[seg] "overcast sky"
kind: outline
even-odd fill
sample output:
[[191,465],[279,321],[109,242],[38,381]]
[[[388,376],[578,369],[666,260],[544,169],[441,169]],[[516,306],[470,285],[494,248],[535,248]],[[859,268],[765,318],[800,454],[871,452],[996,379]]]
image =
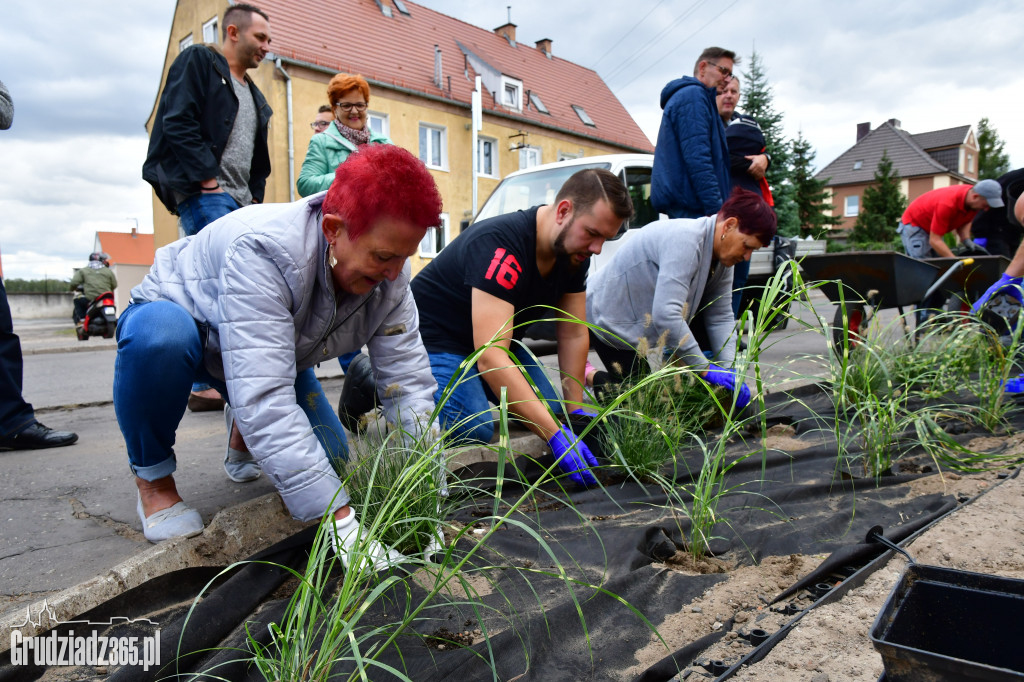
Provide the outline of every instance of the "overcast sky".
[[[928,2],[784,0],[759,1],[599,0],[424,0],[420,3],[488,30],[507,22],[509,4],[520,42],[532,47],[535,40],[551,38],[555,55],[597,70],[651,140],[655,142],[660,119],[659,94],[666,81],[690,73],[697,54],[709,44],[733,49],[745,58],[736,71],[742,75],[754,47],[763,59],[788,136],[802,131],[815,148],[819,168],[854,144],[856,123],[869,120],[873,127],[893,117],[912,133],[970,124],[986,115],[997,129],[1014,165],[1024,165],[1024,70],[1020,69],[1024,29],[1024,4],[1016,0],[974,2],[932,0]],[[5,3],[0,29],[0,79],[9,87],[16,109],[13,129],[0,132],[0,246],[5,277],[71,277],[71,268],[85,263],[97,230],[128,231],[137,223],[143,232],[152,232],[152,193],[140,177],[147,141],[144,125],[153,105],[175,3],[171,0],[119,3],[102,0],[39,2],[15,0]]]

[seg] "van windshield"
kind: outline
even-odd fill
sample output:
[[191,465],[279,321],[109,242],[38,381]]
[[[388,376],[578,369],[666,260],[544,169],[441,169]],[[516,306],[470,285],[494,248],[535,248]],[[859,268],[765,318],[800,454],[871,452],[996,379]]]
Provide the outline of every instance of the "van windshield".
[[563,183],[573,174],[583,169],[596,168],[610,169],[611,164],[606,162],[599,162],[590,164],[581,164],[541,170],[507,178],[502,181],[490,196],[473,222],[539,205],[552,203]]

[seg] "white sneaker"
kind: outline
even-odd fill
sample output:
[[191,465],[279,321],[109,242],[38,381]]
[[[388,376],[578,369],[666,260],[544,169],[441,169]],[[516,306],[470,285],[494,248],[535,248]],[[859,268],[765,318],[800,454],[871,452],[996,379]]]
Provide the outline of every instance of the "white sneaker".
[[197,511],[188,506],[182,501],[169,508],[158,511],[149,516],[145,516],[140,494],[137,503],[137,512],[141,522],[144,535],[148,541],[155,543],[177,537],[192,537],[201,533],[205,528],[201,517]]

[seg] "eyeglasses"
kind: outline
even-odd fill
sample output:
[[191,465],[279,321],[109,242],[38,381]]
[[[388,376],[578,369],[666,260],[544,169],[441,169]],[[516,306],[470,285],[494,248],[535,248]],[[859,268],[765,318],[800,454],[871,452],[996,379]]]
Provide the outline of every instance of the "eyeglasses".
[[707,60],[707,63],[716,68],[721,74],[721,75],[727,79],[731,79],[733,76],[733,72],[730,70],[716,63]]
[[330,125],[330,121],[315,121],[310,123],[310,127],[314,130],[318,131],[326,129]]
[[335,107],[350,111],[352,110],[361,111],[365,110],[367,107],[367,103],[359,103],[337,102],[335,105]]

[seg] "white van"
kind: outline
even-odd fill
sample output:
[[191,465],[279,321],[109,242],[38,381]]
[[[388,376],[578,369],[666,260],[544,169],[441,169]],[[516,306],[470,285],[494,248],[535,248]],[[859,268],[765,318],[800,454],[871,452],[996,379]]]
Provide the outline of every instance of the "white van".
[[478,222],[488,218],[553,202],[558,191],[566,180],[577,171],[589,168],[603,168],[619,176],[627,186],[634,208],[634,215],[628,223],[628,229],[623,237],[604,244],[601,254],[592,257],[590,269],[594,271],[609,259],[629,233],[665,216],[656,212],[650,202],[653,154],[613,154],[569,160],[537,166],[511,173],[502,180],[489,197],[473,221]]
[[[488,198],[473,222],[538,205],[552,203],[560,187],[573,173],[586,168],[603,168],[619,176],[627,187],[634,206],[634,214],[623,237],[605,243],[600,255],[592,257],[591,270],[595,271],[606,262],[632,232],[654,221],[668,217],[657,213],[651,204],[651,176],[654,156],[650,154],[612,154],[556,162],[513,172],[503,179]],[[776,269],[776,249],[768,247],[756,250],[752,256],[748,283],[752,286],[763,285]],[[779,258],[793,257],[798,259],[805,255],[825,253],[825,240],[786,240],[779,246],[784,252],[778,254]]]

